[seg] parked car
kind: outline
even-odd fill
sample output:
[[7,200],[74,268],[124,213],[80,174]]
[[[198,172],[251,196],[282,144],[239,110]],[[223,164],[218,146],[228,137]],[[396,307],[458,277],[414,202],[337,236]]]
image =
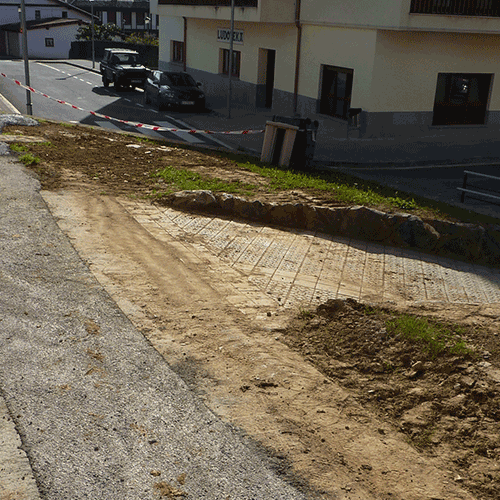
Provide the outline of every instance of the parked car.
[[100,70],[104,87],[108,87],[110,83],[113,83],[116,89],[119,90],[124,87],[139,87],[143,88],[146,79],[147,71],[146,67],[142,65],[139,53],[133,50],[113,48],[106,48],[103,59],[100,64]]
[[205,95],[199,88],[201,84],[193,79],[189,74],[182,72],[175,72],[154,70],[148,73],[144,88],[146,103],[155,102],[160,110],[166,107],[189,107],[201,110],[205,110]]

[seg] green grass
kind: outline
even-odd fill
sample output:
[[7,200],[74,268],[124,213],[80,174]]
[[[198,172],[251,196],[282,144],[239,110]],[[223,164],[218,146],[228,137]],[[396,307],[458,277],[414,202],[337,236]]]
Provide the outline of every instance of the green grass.
[[20,161],[27,166],[30,165],[38,164],[40,162],[40,158],[37,157],[30,153],[27,153],[19,157]]
[[427,319],[403,314],[387,321],[386,326],[388,333],[393,336],[397,336],[405,340],[419,345],[424,353],[432,359],[444,354],[449,354],[464,357],[474,357],[474,351],[467,346],[464,340],[461,336],[462,332],[461,328],[457,327],[451,327],[441,323],[433,322]]
[[165,190],[161,193],[155,194],[159,196],[182,190],[208,190],[216,192],[225,192],[235,194],[251,195],[255,189],[255,185],[238,182],[228,182],[217,178],[205,179],[198,173],[187,170],[180,169],[170,166],[168,166],[157,172],[152,176],[162,179],[167,185]]
[[13,143],[10,145],[10,149],[15,152],[19,153],[28,151],[28,147],[24,144]]
[[386,189],[373,183],[363,182],[336,172],[321,171],[313,172],[301,172],[246,161],[246,163],[239,162],[238,166],[269,179],[271,189],[275,191],[301,189],[308,189],[329,194],[337,201],[345,204],[376,206],[409,210],[420,208],[413,197],[390,190],[390,196],[385,193]]

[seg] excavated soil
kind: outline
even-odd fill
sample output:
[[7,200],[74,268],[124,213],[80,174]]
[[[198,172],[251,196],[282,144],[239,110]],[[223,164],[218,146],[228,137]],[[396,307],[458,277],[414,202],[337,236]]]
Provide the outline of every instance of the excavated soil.
[[[252,198],[279,202],[290,201],[339,206],[335,199],[311,191],[270,193],[267,180],[238,168],[234,162],[215,152],[191,150],[166,143],[143,142],[127,135],[44,122],[39,127],[4,127],[3,134],[31,136],[8,141],[24,145],[40,162],[29,166],[39,177],[44,191],[59,191],[73,208],[73,216],[59,222],[81,256],[142,333],[212,410],[247,433],[274,456],[278,469],[292,476],[315,498],[342,499],[500,499],[500,366],[498,305],[421,305],[400,310],[348,300],[329,301],[314,310],[282,311],[279,324],[271,328],[231,307],[212,280],[232,279],[222,268],[212,268],[174,241],[159,242],[144,234],[116,200],[126,196],[142,199],[169,188],[149,174],[165,166],[184,167],[202,175],[256,186]],[[430,324],[446,325],[451,335],[437,357],[422,343],[408,339],[389,326],[402,313],[428,318]],[[456,334],[463,342],[464,350],[452,350]],[[32,137],[42,138],[45,142],[34,143]]]

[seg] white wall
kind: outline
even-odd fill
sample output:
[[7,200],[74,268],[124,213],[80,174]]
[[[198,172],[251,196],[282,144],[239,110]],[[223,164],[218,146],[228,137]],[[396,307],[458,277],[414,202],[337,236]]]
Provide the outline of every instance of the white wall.
[[[50,30],[43,29],[28,30],[28,51],[30,58],[64,59],[68,58],[71,45],[71,41],[75,41],[78,25],[71,25],[48,29]],[[45,38],[54,38],[54,47],[45,47]]]
[[[274,86],[278,89],[293,92],[295,63],[296,37],[297,30],[294,25],[262,23],[245,23],[235,22],[235,29],[244,31],[244,44],[234,44],[233,49],[241,52],[241,67],[240,80],[257,85],[259,78],[258,74],[259,48],[276,50],[276,66]],[[229,28],[229,23],[224,21],[188,19],[187,38],[187,66],[196,69],[215,74],[219,74],[219,57],[220,49],[229,49],[229,43],[219,42],[217,38],[217,28]]]
[[159,36],[159,60],[158,65],[159,69],[166,69],[170,62],[171,56],[170,50],[172,40],[180,41],[184,41],[184,22],[182,18],[176,17],[164,17],[160,17]]
[[380,27],[400,27],[403,20],[406,19],[409,12],[411,0],[301,0],[301,20],[306,23],[325,24],[341,26]]
[[368,108],[370,101],[370,93],[376,46],[376,30],[370,29],[355,29],[313,26],[305,25],[303,29],[299,87],[299,94],[315,99],[319,99],[320,87],[320,73],[321,65],[328,65],[354,69],[353,80],[353,90],[351,100],[352,107]]
[[[433,111],[438,73],[487,73],[500,74],[500,36],[487,35],[455,34],[420,32],[405,32],[379,31],[378,35],[373,77],[372,93],[367,111]],[[500,110],[500,92],[496,90],[494,78],[489,110]]]

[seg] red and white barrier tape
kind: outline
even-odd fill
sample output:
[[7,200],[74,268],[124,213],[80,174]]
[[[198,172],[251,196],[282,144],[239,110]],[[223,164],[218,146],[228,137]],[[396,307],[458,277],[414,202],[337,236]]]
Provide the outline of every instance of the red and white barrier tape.
[[31,87],[26,86],[17,80],[9,78],[6,74],[0,72],[0,75],[12,81],[21,87],[33,93],[41,95],[60,104],[67,105],[74,109],[86,112],[94,116],[117,122],[138,128],[143,128],[155,131],[168,132],[184,132],[193,134],[197,133],[204,134],[242,135],[255,134],[263,133],[265,130],[251,130],[229,131],[216,131],[208,130],[188,129],[170,128],[135,122],[119,119],[98,113],[94,111],[87,110],[62,100],[54,98]]

